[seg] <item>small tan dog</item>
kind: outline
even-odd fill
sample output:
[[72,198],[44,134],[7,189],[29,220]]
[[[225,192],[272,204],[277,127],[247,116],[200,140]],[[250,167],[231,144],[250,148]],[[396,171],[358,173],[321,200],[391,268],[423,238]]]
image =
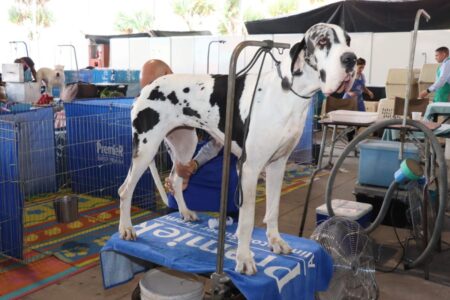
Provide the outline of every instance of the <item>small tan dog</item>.
[[44,82],[46,87],[47,87],[47,93],[51,96],[53,96],[53,91],[52,91],[54,86],[59,86],[60,88],[60,92],[61,94],[65,84],[64,66],[62,65],[55,65],[55,69],[45,68],[40,68],[37,72],[37,82],[41,84]]

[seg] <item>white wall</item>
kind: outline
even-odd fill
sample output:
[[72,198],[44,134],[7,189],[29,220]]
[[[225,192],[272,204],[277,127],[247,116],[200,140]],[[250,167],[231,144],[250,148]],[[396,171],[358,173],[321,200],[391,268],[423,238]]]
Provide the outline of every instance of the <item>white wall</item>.
[[[122,69],[140,69],[144,62],[152,58],[158,58],[167,62],[176,73],[206,73],[207,65],[207,50],[209,42],[219,40],[225,40],[226,44],[212,43],[210,49],[210,57],[209,61],[210,73],[228,73],[230,57],[235,46],[243,40],[262,40],[271,39],[278,42],[286,42],[292,45],[301,40],[302,34],[277,34],[275,35],[228,36],[225,37],[215,36],[178,37],[168,38],[117,38],[111,40],[111,67]],[[351,33],[352,41],[352,47],[358,56],[366,58],[367,64],[365,72],[369,86],[384,86],[389,68],[407,68],[409,61],[410,44],[412,32],[402,32],[400,33]],[[76,48],[79,68],[84,68],[88,63],[88,39],[73,39],[69,34],[66,39],[56,41],[49,38],[43,37],[29,45],[30,55],[36,62],[37,68],[59,64],[65,65],[67,69],[75,69],[75,61],[72,48],[59,48],[57,44],[73,44]],[[434,31],[419,31],[417,40],[414,64],[414,68],[421,68],[426,59],[426,63],[434,63],[434,51],[437,47],[444,46],[450,47],[450,30],[438,30]],[[26,55],[19,44],[17,52],[10,44],[8,40],[1,39],[0,44],[1,63],[11,62],[14,58]],[[237,69],[240,69],[249,62],[256,48],[251,47],[244,50],[239,59]],[[264,70],[273,69],[273,64],[268,57]],[[288,56],[289,50],[283,52],[283,57]],[[273,51],[276,57],[280,58],[279,54]],[[251,71],[257,73],[257,66]]]
[[[206,73],[208,44],[212,41],[219,40],[225,40],[226,44],[212,43],[210,47],[210,57],[209,61],[210,73],[228,73],[230,57],[236,45],[243,40],[264,40],[269,39],[278,42],[286,42],[292,45],[301,40],[302,34],[278,34],[272,35],[230,36],[225,37],[213,36],[158,38],[144,38],[150,42],[144,45],[136,42],[130,42],[130,52],[134,52],[128,60],[123,56],[127,56],[126,47],[118,44],[128,39],[116,39],[111,41],[111,68],[129,68],[138,69],[147,60],[153,58],[161,58],[170,64],[176,73]],[[410,47],[412,32],[401,32],[399,33],[350,33],[352,40],[351,46],[359,57],[365,58],[367,62],[365,73],[369,86],[385,86],[387,75],[389,68],[407,68],[409,64]],[[433,31],[419,31],[416,46],[414,68],[421,68],[424,63],[434,63],[434,50],[441,46],[450,47],[450,30],[437,30]],[[238,70],[245,66],[250,60],[256,50],[254,47],[247,47],[240,56],[237,67]],[[267,57],[264,70],[272,69],[275,64]],[[115,52],[117,46],[124,50],[118,56]],[[277,59],[281,58],[277,51],[273,51]],[[285,50],[282,57],[288,56],[289,51]],[[257,72],[257,65],[251,72]],[[141,46],[141,50],[132,48]]]

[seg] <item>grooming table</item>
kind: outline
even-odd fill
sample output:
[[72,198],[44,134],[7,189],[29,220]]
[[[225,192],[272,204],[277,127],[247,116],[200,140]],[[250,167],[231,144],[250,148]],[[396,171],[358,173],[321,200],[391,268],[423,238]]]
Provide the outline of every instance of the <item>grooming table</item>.
[[[440,136],[440,137],[444,136],[450,132],[450,128],[445,126],[441,127],[446,124],[440,124],[435,122],[427,121],[418,121],[420,122],[433,132],[436,136]],[[401,128],[403,125],[393,125],[385,129],[382,138],[382,140],[388,141],[392,141],[400,139],[400,131],[396,128]],[[424,139],[424,134],[418,129],[414,127],[407,125],[406,127],[411,131],[412,136],[416,139]]]
[[434,131],[435,135],[441,137],[446,137],[446,138],[450,137],[450,124],[445,124],[445,122],[447,122],[450,117],[450,103],[444,102],[440,102],[438,103],[433,103],[428,105],[426,111],[424,115],[424,119],[432,120],[437,119],[438,116],[445,116],[446,118],[443,122],[440,127],[435,130]]
[[[215,272],[216,264],[217,240],[217,229],[210,229],[207,224],[210,216],[203,214],[198,214],[201,220],[197,222],[184,222],[177,212],[148,221],[135,226],[138,237],[136,241],[125,241],[120,239],[117,233],[113,235],[103,248],[100,254],[104,288],[109,288],[126,282],[133,278],[134,274],[147,270],[154,264],[160,265],[179,271],[202,274],[209,274]],[[224,271],[230,278],[233,283],[247,299],[263,299],[267,300],[284,299],[314,299],[315,291],[325,291],[333,274],[333,266],[332,259],[321,246],[314,241],[283,234],[284,238],[294,250],[290,255],[276,255],[270,251],[264,229],[254,228],[251,245],[258,271],[254,276],[248,276],[235,272],[235,253],[237,246],[237,239],[234,235],[237,225],[233,224],[226,229]]]
[[[323,131],[321,145],[318,160],[317,169],[322,169],[322,161],[324,153],[325,148],[327,145],[327,139],[328,129],[333,129],[330,143],[330,147],[329,160],[327,166],[332,166],[332,161],[334,148],[337,142],[341,139],[346,136],[347,133],[359,127],[368,127],[376,121],[373,118],[373,113],[369,112],[350,111],[346,111],[348,115],[346,116],[345,120],[333,120],[329,118],[324,119],[318,122],[323,126]],[[337,133],[337,127],[344,127],[341,132]],[[363,118],[366,114],[367,118]]]
[[438,116],[445,116],[449,117],[450,115],[450,103],[446,102],[440,102],[436,103],[433,103],[428,105],[423,118],[431,120]]

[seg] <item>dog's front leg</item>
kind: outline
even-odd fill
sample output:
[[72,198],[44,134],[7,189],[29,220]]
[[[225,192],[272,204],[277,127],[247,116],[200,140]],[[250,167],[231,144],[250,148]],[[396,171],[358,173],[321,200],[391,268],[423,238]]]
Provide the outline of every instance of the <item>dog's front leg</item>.
[[237,230],[238,242],[238,246],[236,256],[236,264],[235,271],[249,275],[251,275],[257,272],[256,266],[250,248],[250,244],[254,225],[255,209],[256,188],[259,171],[256,171],[255,168],[250,168],[248,164],[244,163],[241,176],[243,195],[243,202],[239,212],[239,221]]
[[49,96],[53,96],[53,85],[50,83],[49,83],[46,88],[47,88],[47,93]]
[[283,158],[269,164],[266,168],[266,212],[264,221],[267,225],[267,238],[272,251],[277,254],[283,253],[286,254],[291,252],[291,249],[287,243],[280,237],[278,226],[279,210],[280,196],[287,159]]

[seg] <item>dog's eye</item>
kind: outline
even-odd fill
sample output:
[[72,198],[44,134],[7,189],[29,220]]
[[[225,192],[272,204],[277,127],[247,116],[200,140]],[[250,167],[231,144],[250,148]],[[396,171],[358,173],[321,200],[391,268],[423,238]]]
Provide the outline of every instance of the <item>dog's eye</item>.
[[327,45],[328,43],[328,38],[322,37],[324,38],[322,38],[318,41],[318,45],[323,46]]

